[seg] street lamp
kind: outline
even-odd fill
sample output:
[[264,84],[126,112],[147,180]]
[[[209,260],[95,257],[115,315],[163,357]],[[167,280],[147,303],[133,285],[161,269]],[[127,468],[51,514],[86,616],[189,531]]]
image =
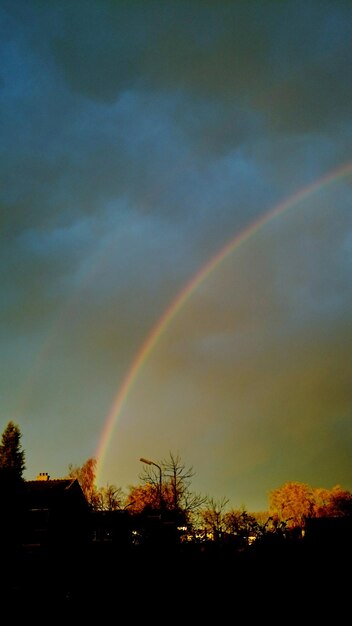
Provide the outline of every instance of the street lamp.
[[159,465],[153,461],[144,458],[140,458],[140,461],[148,465],[152,465],[158,468],[159,472],[159,501],[160,515],[161,517],[162,507],[162,470],[160,466],[161,465]]

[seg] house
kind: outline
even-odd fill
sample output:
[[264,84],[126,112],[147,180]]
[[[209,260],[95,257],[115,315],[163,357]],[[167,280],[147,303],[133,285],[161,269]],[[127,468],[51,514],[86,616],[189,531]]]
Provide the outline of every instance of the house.
[[313,550],[352,555],[352,516],[331,517],[327,517],[309,518],[305,519],[305,532],[304,539],[307,546]]
[[89,524],[90,508],[79,483],[77,479],[51,479],[47,473],[42,473],[34,480],[25,481],[24,485],[22,539],[23,548],[32,549],[68,549],[84,545],[89,538]]
[[131,517],[126,509],[122,510],[114,510],[108,511],[104,510],[94,511],[91,512],[91,537],[94,545],[110,544],[121,547],[126,547],[131,543],[132,539]]

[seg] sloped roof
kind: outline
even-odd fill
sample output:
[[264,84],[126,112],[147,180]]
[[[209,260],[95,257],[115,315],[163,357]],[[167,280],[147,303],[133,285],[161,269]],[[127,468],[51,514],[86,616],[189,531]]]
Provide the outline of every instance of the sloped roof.
[[69,499],[70,500],[74,499],[82,505],[88,507],[88,503],[80,485],[77,479],[67,478],[69,479],[29,480],[25,482],[25,493],[27,500],[34,506],[51,506]]
[[64,491],[66,491],[72,487],[74,483],[78,483],[77,479],[60,479],[38,480],[29,480],[25,481],[26,489],[27,491],[47,493],[47,492],[56,493],[61,493]]

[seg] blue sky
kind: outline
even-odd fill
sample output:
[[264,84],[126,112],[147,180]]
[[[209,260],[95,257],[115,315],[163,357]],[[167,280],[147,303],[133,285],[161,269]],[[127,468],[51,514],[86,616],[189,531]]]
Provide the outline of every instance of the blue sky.
[[[279,203],[351,162],[352,38],[352,6],[350,2],[230,1],[149,2],[0,0],[1,114],[0,414],[3,430],[11,418],[22,428],[28,479],[45,470],[54,478],[67,474],[69,464],[79,465],[95,454],[111,407],[145,339],[186,284],[225,245]],[[351,177],[348,173],[325,185],[264,226],[217,267],[179,311],[144,362],[117,419],[98,479],[125,488],[138,482],[141,455],[159,461],[172,451],[194,468],[193,489],[216,498],[227,497],[233,507],[265,510],[269,491],[292,479],[327,489],[337,484],[351,490],[351,274],[352,230]]]

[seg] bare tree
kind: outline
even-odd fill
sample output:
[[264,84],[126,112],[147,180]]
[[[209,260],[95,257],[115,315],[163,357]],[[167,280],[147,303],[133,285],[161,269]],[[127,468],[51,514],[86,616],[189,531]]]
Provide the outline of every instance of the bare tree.
[[125,495],[123,492],[122,488],[116,486],[109,483],[106,487],[102,487],[97,490],[95,494],[95,508],[99,510],[108,511],[120,510],[125,508]]
[[226,530],[226,523],[225,510],[228,503],[228,499],[224,497],[218,501],[211,497],[207,499],[207,507],[200,512],[200,518],[203,524],[204,530],[204,539],[210,539],[215,541],[219,541],[222,538],[223,534]]
[[191,491],[191,483],[195,473],[192,466],[188,468],[181,460],[180,456],[169,452],[169,458],[162,461],[163,473],[168,480],[168,487],[171,493],[170,504],[173,510],[177,510],[181,509],[189,513],[200,508],[206,502],[207,498]]
[[172,512],[180,515],[185,523],[190,523],[192,514],[199,510],[206,503],[207,498],[191,490],[191,485],[192,479],[195,473],[192,467],[187,467],[182,461],[180,455],[169,452],[169,456],[161,461],[157,464],[146,464],[138,477],[145,483],[153,486],[156,495],[158,493],[160,478],[162,479],[161,494],[163,507],[164,511]]

